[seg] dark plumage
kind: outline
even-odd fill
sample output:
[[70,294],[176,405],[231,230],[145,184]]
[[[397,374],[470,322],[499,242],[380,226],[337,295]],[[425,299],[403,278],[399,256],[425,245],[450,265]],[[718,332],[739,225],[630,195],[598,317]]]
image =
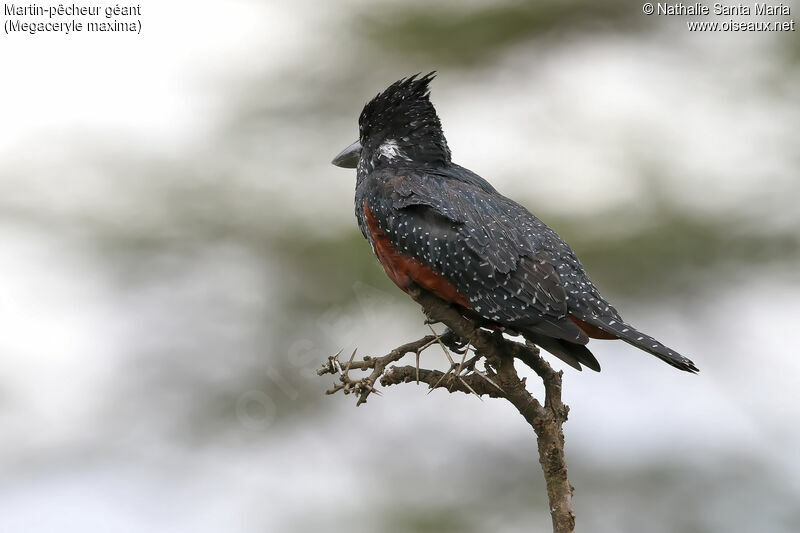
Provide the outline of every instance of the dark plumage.
[[693,362],[626,323],[593,285],[573,251],[555,232],[519,204],[497,192],[485,179],[453,162],[436,112],[428,97],[432,73],[422,77],[414,76],[394,83],[365,106],[359,119],[360,138],[332,161],[338,166],[357,167],[355,210],[359,226],[390,278],[403,290],[415,283],[453,303],[466,315],[481,319],[488,326],[499,326],[523,336],[579,370],[582,364],[599,372],[600,365],[586,346],[590,338],[621,339],[684,371],[697,372]]

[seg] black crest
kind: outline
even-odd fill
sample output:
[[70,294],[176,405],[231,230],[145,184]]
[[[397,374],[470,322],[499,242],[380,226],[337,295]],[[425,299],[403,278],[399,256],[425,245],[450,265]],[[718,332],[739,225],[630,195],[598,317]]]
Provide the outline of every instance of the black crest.
[[450,162],[450,152],[444,137],[440,121],[429,98],[429,83],[435,76],[435,71],[420,77],[418,74],[397,81],[370,101],[364,108],[359,118],[360,140],[369,159],[375,161],[381,157],[381,146],[386,154],[386,146],[397,147],[397,160],[412,161],[424,164],[446,164]]

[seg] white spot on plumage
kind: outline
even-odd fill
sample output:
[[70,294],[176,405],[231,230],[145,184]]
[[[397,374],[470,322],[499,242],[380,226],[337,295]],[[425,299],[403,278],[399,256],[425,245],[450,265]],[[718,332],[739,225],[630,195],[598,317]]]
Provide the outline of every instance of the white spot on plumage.
[[381,156],[391,161],[398,158],[410,161],[411,159],[401,151],[399,145],[395,139],[388,139],[378,147],[378,151]]

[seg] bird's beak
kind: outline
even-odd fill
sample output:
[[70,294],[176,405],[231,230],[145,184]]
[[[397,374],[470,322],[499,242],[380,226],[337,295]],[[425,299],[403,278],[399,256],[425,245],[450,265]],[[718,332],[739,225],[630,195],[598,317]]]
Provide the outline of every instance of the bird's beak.
[[358,140],[340,152],[332,161],[333,165],[344,168],[356,168],[361,154],[362,146]]

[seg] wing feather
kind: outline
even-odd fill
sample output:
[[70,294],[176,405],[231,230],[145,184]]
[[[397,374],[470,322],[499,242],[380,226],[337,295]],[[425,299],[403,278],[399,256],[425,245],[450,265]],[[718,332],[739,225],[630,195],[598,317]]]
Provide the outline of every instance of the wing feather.
[[409,170],[399,175],[397,171],[372,174],[378,183],[378,194],[370,200],[370,207],[383,231],[389,236],[395,246],[444,275],[469,301],[473,311],[486,319],[511,327],[523,327],[530,331],[580,344],[588,343],[587,335],[568,318],[567,293],[553,264],[559,256],[558,245],[564,241],[548,241],[547,227],[521,206],[506,198],[469,183],[450,180],[436,174]]

